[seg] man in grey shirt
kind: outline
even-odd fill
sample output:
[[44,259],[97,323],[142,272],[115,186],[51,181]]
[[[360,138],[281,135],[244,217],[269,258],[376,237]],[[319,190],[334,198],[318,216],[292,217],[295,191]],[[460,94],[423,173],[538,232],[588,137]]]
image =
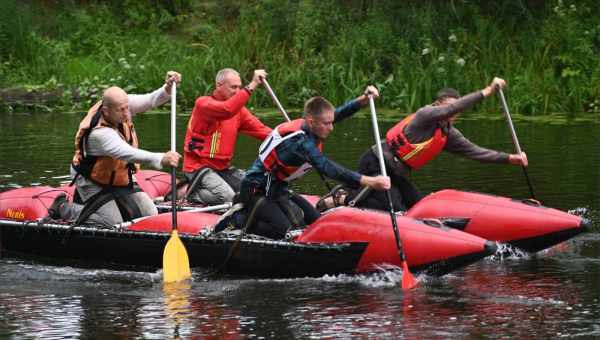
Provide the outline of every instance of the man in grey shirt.
[[119,87],[110,87],[104,91],[102,101],[93,106],[80,124],[75,143],[76,150],[71,169],[71,174],[76,185],[75,202],[81,204],[72,204],[67,201],[65,195],[58,196],[49,209],[49,217],[56,219],[61,219],[108,227],[138,217],[158,214],[157,210],[151,198],[138,187],[132,175],[140,162],[158,170],[164,167],[176,167],[181,156],[176,152],[154,153],[137,148],[138,143],[132,119],[136,115],[163,104],[169,100],[173,82],[180,82],[181,74],[170,70],[162,87],[151,93],[140,95],[129,95]]
[[[438,156],[441,151],[448,151],[480,162],[491,163],[507,163],[517,165],[528,166],[527,154],[509,154],[480,147],[469,140],[452,124],[461,112],[495,93],[497,89],[505,87],[506,83],[503,79],[495,77],[491,84],[483,89],[461,97],[456,89],[448,88],[439,91],[435,102],[421,108],[415,113],[405,118],[389,130],[386,135],[386,140],[382,144],[384,158],[392,184],[392,198],[395,210],[407,210],[424,196],[408,178],[411,171],[418,169]],[[334,195],[321,203],[321,208],[352,202],[358,206],[384,210],[388,210],[384,193],[378,192],[354,191],[346,195]],[[378,158],[373,146],[360,157],[358,172],[367,175],[374,175],[380,173]]]

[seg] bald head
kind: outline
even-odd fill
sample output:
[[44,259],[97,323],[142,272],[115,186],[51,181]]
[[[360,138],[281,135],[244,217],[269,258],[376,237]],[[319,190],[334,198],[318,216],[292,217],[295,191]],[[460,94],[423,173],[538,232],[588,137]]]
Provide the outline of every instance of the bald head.
[[123,100],[123,99],[127,100],[127,95],[125,91],[119,87],[114,86],[106,89],[103,93],[102,101],[104,106],[108,106],[110,107],[114,106],[114,104]]
[[128,99],[127,94],[124,90],[119,87],[114,86],[109,88],[104,91],[102,99],[102,105],[105,119],[107,119],[110,123],[115,124],[119,124],[129,119],[129,114]]

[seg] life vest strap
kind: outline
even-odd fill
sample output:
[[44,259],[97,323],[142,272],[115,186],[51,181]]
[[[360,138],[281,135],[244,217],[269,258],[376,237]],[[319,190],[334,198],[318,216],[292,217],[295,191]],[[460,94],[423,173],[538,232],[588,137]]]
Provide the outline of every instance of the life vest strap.
[[135,193],[143,191],[138,186],[134,186],[133,189],[125,188],[112,188],[108,187],[103,189],[88,199],[84,204],[84,206],[77,219],[75,225],[83,224],[89,217],[104,205],[112,200],[114,200],[118,207],[123,221],[129,221],[135,218],[142,217],[141,211],[137,204],[133,200],[130,196]]
[[189,195],[195,191],[198,187],[202,180],[205,175],[209,173],[211,169],[207,167],[205,167],[195,172],[193,178],[188,186],[187,190],[185,195],[187,200]]

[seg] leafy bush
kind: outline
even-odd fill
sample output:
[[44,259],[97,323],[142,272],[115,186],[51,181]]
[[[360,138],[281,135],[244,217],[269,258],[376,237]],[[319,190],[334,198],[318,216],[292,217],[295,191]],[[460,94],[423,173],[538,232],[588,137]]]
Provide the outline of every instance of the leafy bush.
[[[483,88],[495,76],[504,77],[510,83],[507,91],[513,111],[530,115],[557,112],[597,112],[600,99],[600,18],[592,9],[598,7],[594,0],[502,1],[475,2],[462,0],[449,2],[431,1],[285,0],[198,2],[180,0],[27,2],[4,0],[0,7],[0,86],[12,84],[33,85],[45,84],[53,77],[68,90],[65,95],[80,99],[72,105],[82,108],[92,102],[105,86],[117,85],[135,92],[149,91],[161,85],[164,74],[169,69],[179,70],[184,76],[179,102],[189,109],[197,96],[211,92],[215,72],[224,67],[235,67],[247,81],[255,68],[267,68],[271,84],[285,106],[300,107],[307,98],[320,93],[336,104],[359,94],[368,83],[380,86],[383,106],[409,112],[431,102],[438,88],[452,86],[465,93]],[[262,91],[257,91],[249,105],[272,106],[270,98]],[[489,100],[479,109],[497,112],[497,101]]]

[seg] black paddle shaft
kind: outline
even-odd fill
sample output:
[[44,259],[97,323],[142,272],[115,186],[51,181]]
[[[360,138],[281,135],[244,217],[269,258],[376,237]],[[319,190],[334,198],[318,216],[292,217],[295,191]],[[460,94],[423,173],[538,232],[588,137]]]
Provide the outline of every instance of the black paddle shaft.
[[389,205],[389,212],[392,224],[394,235],[398,253],[398,255],[401,261],[405,261],[403,250],[400,239],[399,235],[399,231],[395,214],[393,207],[393,203],[390,190],[386,190],[386,197],[388,201]]

